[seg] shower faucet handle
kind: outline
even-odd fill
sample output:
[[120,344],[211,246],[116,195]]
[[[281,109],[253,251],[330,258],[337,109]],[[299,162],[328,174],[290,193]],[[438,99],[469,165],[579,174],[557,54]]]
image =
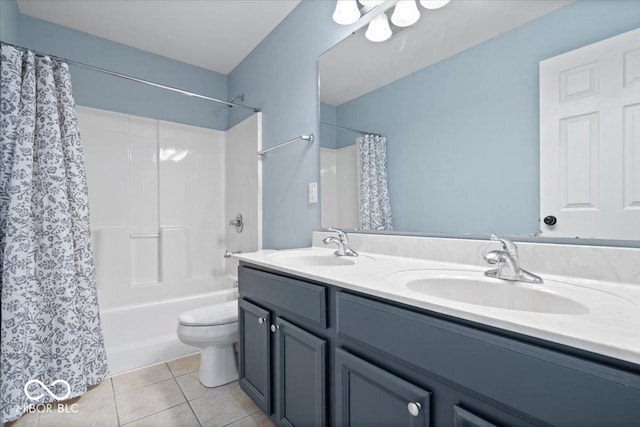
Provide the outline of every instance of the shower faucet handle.
[[238,213],[235,217],[236,218],[229,220],[229,225],[235,227],[236,231],[240,234],[243,230],[244,224],[244,220],[242,214]]

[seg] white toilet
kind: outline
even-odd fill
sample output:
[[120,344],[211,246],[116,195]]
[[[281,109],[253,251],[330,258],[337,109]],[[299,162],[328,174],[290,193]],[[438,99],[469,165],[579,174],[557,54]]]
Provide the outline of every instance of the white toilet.
[[202,348],[199,373],[199,380],[205,387],[215,387],[238,379],[238,374],[234,343],[238,342],[238,307],[237,300],[204,307],[184,312],[178,316],[177,334],[181,342],[193,346]]

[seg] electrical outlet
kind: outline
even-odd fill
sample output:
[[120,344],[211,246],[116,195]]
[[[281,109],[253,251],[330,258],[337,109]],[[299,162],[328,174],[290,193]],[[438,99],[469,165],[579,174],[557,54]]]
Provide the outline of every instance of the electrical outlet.
[[309,203],[313,204],[318,202],[318,189],[317,182],[311,182],[313,183],[309,183],[309,187],[308,194]]

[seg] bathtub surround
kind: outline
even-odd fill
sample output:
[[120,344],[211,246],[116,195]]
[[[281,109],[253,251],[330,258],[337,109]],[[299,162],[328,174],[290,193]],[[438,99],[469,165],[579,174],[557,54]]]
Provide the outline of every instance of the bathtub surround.
[[[235,298],[233,262],[223,256],[226,250],[250,252],[260,249],[259,164],[255,154],[260,146],[261,113],[255,114],[227,132],[117,113],[86,107],[78,107],[80,125],[87,162],[87,171],[92,213],[92,233],[95,249],[98,291],[102,309],[106,345],[111,375],[193,352],[195,348],[181,343],[176,336],[177,317],[180,313],[200,307],[226,302]],[[229,219],[241,212],[246,224],[242,234],[229,225]]]
[[79,107],[78,112],[87,162],[87,175],[91,197],[92,235],[95,245],[99,294],[103,309],[139,304],[214,290],[214,277],[223,275],[225,270],[224,259],[226,225],[224,208],[225,190],[225,132],[83,107]]
[[[40,398],[30,398],[25,391],[29,381],[36,380],[49,387],[55,395],[79,396],[106,376],[107,366],[96,288],[96,277],[90,235],[88,196],[85,166],[70,78],[67,64],[2,44],[0,66],[2,70],[0,153],[0,255],[2,300],[0,363],[0,422],[16,419],[34,402],[45,403],[55,401],[51,393],[42,393]],[[36,395],[40,394],[37,385],[28,389]]]
[[[249,252],[262,247],[262,190],[261,186],[262,168],[262,163],[255,153],[262,150],[262,114],[255,114],[229,129],[226,133],[225,166],[225,181],[226,193],[225,197],[226,225],[226,249],[232,252]],[[234,218],[239,213],[243,214],[244,230],[240,233],[228,225],[230,219]],[[228,258],[227,263],[227,274],[234,276],[237,274],[235,259]]]

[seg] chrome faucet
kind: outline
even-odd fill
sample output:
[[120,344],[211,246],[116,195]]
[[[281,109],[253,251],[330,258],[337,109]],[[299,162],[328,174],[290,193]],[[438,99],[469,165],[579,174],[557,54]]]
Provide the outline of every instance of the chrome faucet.
[[343,231],[329,226],[328,230],[338,233],[338,237],[332,236],[326,237],[323,241],[324,245],[332,244],[336,244],[338,248],[334,253],[337,256],[348,256],[357,257],[359,256],[357,252],[349,247],[349,243],[347,234]]
[[519,259],[517,245],[511,240],[499,237],[493,234],[490,240],[501,242],[502,246],[502,250],[495,250],[485,254],[484,259],[490,264],[496,264],[497,268],[485,272],[486,276],[505,280],[526,282],[531,283],[543,283],[542,278],[521,268],[519,264]]

